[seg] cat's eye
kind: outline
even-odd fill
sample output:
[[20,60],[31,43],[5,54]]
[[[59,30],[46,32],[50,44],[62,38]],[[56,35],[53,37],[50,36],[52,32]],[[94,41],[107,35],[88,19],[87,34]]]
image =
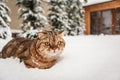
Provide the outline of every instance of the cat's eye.
[[49,46],[51,44],[48,42],[43,43],[47,46]]
[[62,44],[62,41],[60,41],[56,43],[59,45]]

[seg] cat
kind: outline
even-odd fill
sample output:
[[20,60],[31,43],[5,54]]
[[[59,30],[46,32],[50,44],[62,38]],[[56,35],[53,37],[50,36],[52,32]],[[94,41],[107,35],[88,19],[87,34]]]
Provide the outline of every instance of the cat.
[[62,33],[64,32],[60,31],[62,32],[54,31],[42,31],[44,32],[39,32],[38,35],[37,39],[33,39],[19,38],[15,38],[13,39],[5,46],[4,47],[1,53],[2,53],[2,58],[7,58],[12,57],[16,58],[16,57],[20,59],[20,61],[23,61],[25,65],[29,68],[33,68],[46,69],[51,67],[56,63],[58,59],[60,54],[62,53],[65,46],[65,42],[63,38],[62,37]]

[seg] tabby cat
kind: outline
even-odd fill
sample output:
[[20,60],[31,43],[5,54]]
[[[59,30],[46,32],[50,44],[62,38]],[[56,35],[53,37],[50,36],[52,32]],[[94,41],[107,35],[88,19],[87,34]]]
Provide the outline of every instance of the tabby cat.
[[62,32],[52,31],[46,31],[38,33],[38,38],[36,39],[30,40],[32,39],[19,38],[15,38],[13,39],[9,42],[8,43],[3,49],[2,52],[2,58],[15,57],[17,57],[21,60],[19,61],[23,61],[26,66],[30,68],[37,68],[44,69],[52,67],[57,61],[57,60],[59,56],[62,52],[65,46],[65,42],[63,38],[62,37]]

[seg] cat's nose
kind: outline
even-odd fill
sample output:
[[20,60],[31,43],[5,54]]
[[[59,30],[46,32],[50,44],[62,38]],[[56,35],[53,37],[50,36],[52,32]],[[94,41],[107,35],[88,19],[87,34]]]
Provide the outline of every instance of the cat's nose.
[[52,50],[56,50],[57,48],[57,46],[52,46],[52,48],[51,46]]
[[55,50],[58,48],[54,47],[51,49]]
[[57,50],[56,51],[57,48],[54,48],[52,49],[55,54]]

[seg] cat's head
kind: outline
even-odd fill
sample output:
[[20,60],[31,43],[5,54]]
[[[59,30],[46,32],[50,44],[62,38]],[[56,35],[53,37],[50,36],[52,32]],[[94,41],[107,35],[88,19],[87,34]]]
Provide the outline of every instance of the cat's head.
[[65,46],[65,42],[63,38],[62,37],[63,32],[61,31],[62,32],[54,31],[43,31],[45,32],[40,32],[38,35],[38,40],[36,44],[37,49],[36,47],[38,53],[43,57],[46,58],[57,58],[62,52]]

